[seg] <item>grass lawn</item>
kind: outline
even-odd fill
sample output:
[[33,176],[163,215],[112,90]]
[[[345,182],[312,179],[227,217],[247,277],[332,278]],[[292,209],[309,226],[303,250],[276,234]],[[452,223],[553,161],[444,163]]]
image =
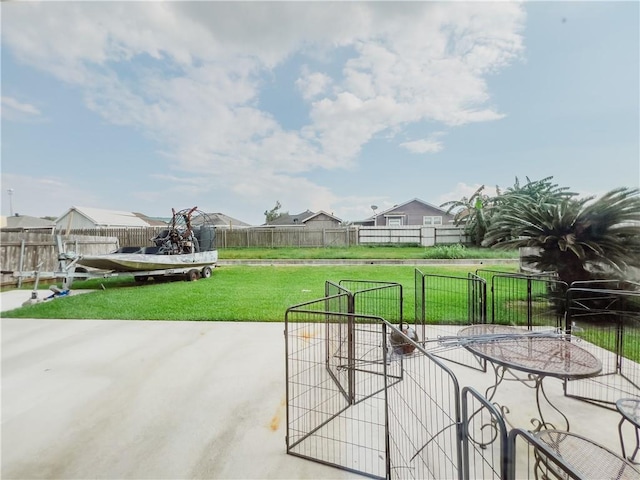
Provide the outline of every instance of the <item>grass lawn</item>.
[[218,250],[220,260],[245,259],[519,259],[518,250],[504,250],[485,248],[465,247],[458,244],[429,247],[409,246],[362,246],[340,247],[306,247],[302,248],[290,247],[268,248],[226,248]]
[[[20,318],[91,319],[229,321],[284,322],[285,311],[291,306],[324,297],[324,281],[363,280],[401,283],[403,287],[403,307],[404,319],[410,322],[414,320],[415,289],[414,284],[415,267],[406,265],[266,266],[250,266],[234,265],[215,268],[212,278],[189,282],[179,280],[162,282],[151,281],[139,285],[130,276],[74,282],[74,289],[96,289],[92,293],[61,298],[5,312],[0,316]],[[517,272],[517,265],[484,265],[475,266],[463,265],[420,265],[419,270],[426,274],[463,277],[479,268],[507,272]],[[443,298],[431,298],[432,305],[446,305],[448,314],[457,299],[444,300],[453,292],[443,291],[435,294]],[[611,339],[607,338],[588,338],[594,343],[610,349]],[[639,361],[637,348],[632,352],[626,352],[628,358]],[[439,315],[434,309],[431,315]],[[459,315],[465,317],[466,310]],[[526,298],[526,290],[521,293]],[[463,301],[461,307],[467,308]]]
[[[325,281],[356,280],[365,280],[395,282],[402,284],[404,295],[404,318],[410,322],[414,317],[414,277],[415,267],[391,265],[327,266],[249,266],[235,265],[216,268],[211,278],[192,282],[178,281],[158,282],[150,281],[145,284],[136,284],[131,276],[74,282],[73,289],[93,288],[98,291],[88,294],[60,298],[2,313],[2,317],[81,319],[181,320],[227,321],[283,321],[286,309],[290,306],[323,297]],[[430,266],[420,265],[421,272],[443,275],[464,276],[476,270],[477,266]],[[498,265],[495,270],[515,272],[517,265]]]

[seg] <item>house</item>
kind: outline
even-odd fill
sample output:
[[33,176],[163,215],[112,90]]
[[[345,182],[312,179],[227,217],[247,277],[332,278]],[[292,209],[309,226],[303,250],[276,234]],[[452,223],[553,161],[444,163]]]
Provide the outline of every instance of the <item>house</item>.
[[58,230],[93,229],[97,228],[118,227],[148,227],[152,225],[139,215],[132,212],[109,210],[85,207],[76,207],[74,206],[61,216],[55,220],[56,228]]
[[150,217],[141,213],[137,212],[132,212],[133,214],[134,215],[140,218],[144,221],[150,226],[167,226],[167,221],[158,218]]
[[444,210],[427,202],[415,198],[413,199],[384,211],[375,213],[374,216],[356,223],[364,226],[388,226],[392,227],[401,226],[432,226],[449,225],[453,224],[454,215],[448,213]]
[[307,210],[297,215],[281,214],[275,219],[262,225],[264,227],[304,227],[316,229],[320,229],[335,228],[341,226],[342,220],[324,211],[314,212]]
[[15,214],[14,216],[2,217],[2,221],[0,222],[0,226],[4,229],[36,232],[45,233],[53,233],[56,225],[53,221],[41,218],[24,215]]
[[217,212],[215,213],[206,213],[206,214],[216,228],[227,228],[231,229],[236,228],[244,228],[252,226],[247,223],[229,216],[222,213]]

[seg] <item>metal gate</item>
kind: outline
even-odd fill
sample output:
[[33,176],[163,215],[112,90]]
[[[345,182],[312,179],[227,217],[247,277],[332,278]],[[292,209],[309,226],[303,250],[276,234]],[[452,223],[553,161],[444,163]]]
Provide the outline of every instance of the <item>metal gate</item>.
[[462,412],[464,429],[463,442],[463,451],[465,479],[507,479],[507,468],[509,455],[507,438],[508,432],[504,418],[495,406],[476,390],[471,387],[464,387],[462,391]]
[[488,309],[487,316],[489,323],[494,323],[525,327],[531,330],[537,328],[563,328],[567,284],[556,279],[554,275],[546,273],[538,274],[514,274],[484,269],[477,269],[476,274],[490,282]]
[[403,288],[401,284],[393,282],[372,281],[364,280],[340,280],[339,285],[343,291],[351,292],[353,295],[353,313],[363,315],[372,315],[381,317],[391,323],[401,323],[403,318]]
[[[287,453],[373,478],[405,479],[485,479],[580,478],[580,474],[555,451],[530,433],[513,428],[509,434],[501,412],[481,394],[469,386],[461,391],[457,378],[444,363],[383,318],[354,313],[354,294],[344,286],[328,283],[325,289],[333,295],[289,308],[285,314],[287,432],[286,437]],[[577,305],[570,321],[575,334],[592,331],[583,327],[586,321],[595,321],[588,315],[623,315],[625,322],[612,336],[625,355],[639,344],[637,337],[629,336],[629,327],[640,330],[637,316],[628,314],[640,300],[638,292],[629,292],[621,297],[621,291],[584,289],[569,292],[569,305]],[[638,369],[616,356],[616,374],[637,390]],[[391,345],[389,339],[392,334],[402,337],[403,343],[413,347],[400,355]],[[608,308],[584,308],[590,302]],[[606,382],[613,375],[603,375]]]
[[416,300],[415,317],[416,329],[427,351],[441,358],[457,363],[482,370],[486,370],[486,362],[477,358],[464,349],[445,347],[438,340],[443,337],[455,336],[462,326],[480,323],[486,323],[486,280],[476,275],[470,273],[467,277],[427,274],[415,269],[415,296]]
[[[348,304],[349,292],[288,308],[285,316],[287,421],[287,453],[375,478],[462,478],[461,427],[458,384],[453,373],[438,360],[430,355],[393,325],[382,318],[341,312],[321,311],[326,306],[340,306]],[[390,333],[401,336],[415,349],[410,355],[399,355],[387,344]]]
[[565,383],[565,393],[569,396],[598,403],[613,409],[613,405],[619,398],[640,396],[640,291],[608,288],[615,286],[607,282],[574,282],[567,293],[567,329],[578,341],[582,341],[581,346],[595,355],[602,361],[603,369],[599,376],[587,379],[570,381]]

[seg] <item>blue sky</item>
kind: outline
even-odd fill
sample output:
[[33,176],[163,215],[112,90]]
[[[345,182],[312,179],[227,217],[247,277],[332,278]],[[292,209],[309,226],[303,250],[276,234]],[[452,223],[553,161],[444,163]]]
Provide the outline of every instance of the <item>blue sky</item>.
[[211,2],[113,2],[1,3],[2,215],[60,216],[73,205],[138,212],[167,217],[173,209],[191,208],[223,213],[252,224],[264,223],[264,213],[280,201],[283,212],[326,211],[351,222],[369,217],[375,204],[381,211],[416,197],[436,205],[471,194],[480,186],[507,188],[519,180],[553,177],[555,182],[583,195],[600,195],[615,187],[640,187],[640,2]]

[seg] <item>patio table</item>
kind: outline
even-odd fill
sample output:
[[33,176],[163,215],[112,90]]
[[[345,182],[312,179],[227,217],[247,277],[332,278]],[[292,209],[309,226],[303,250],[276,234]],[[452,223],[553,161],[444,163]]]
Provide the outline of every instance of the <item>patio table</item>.
[[619,433],[622,452],[623,457],[626,457],[624,441],[622,433],[622,426],[625,421],[629,422],[635,429],[635,433],[636,445],[633,454],[628,459],[633,462],[640,448],[640,436],[639,432],[640,426],[640,399],[636,398],[625,398],[617,400],[616,407],[618,411],[622,416],[618,426]]
[[[570,340],[568,336],[551,331],[531,331],[516,327],[491,324],[480,324],[466,327],[457,332],[464,346],[471,352],[481,358],[485,359],[492,365],[496,381],[485,391],[485,396],[499,408],[505,417],[509,410],[507,406],[499,406],[493,399],[500,384],[505,380],[515,380],[535,390],[535,395],[538,417],[531,419],[534,433],[546,429],[556,429],[556,426],[545,418],[541,402],[545,403],[562,417],[566,432],[570,429],[568,417],[548,398],[544,388],[544,381],[548,376],[565,380],[585,378],[597,375],[602,370],[602,363],[593,355]],[[516,374],[523,371],[527,377]]]

